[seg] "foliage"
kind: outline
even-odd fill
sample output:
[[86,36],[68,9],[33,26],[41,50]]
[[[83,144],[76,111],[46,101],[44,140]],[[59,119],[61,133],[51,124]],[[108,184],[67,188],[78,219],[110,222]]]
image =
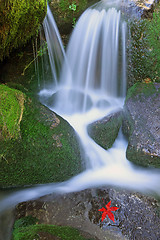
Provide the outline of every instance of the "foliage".
[[69,8],[73,13],[73,20],[72,25],[75,26],[76,22],[76,18],[74,16],[74,12],[75,12],[77,8],[76,1],[74,4],[73,2],[70,6],[69,4]]
[[151,19],[138,19],[130,22],[130,43],[128,46],[129,57],[128,62],[129,67],[128,71],[129,75],[129,78],[132,79],[132,84],[129,85],[133,85],[133,83],[138,81],[141,82],[145,81],[145,79],[148,79],[153,82],[157,81],[158,83],[160,80],[160,31],[159,33],[160,25],[160,13],[158,8],[153,14],[153,18]]
[[149,57],[150,57],[149,61],[152,73],[153,74],[152,77],[153,80],[160,81],[160,11],[159,13],[158,11],[153,13],[153,19],[149,22],[147,30],[147,39],[150,51]]
[[0,85],[0,138],[10,139],[14,138],[16,139],[20,137],[20,122],[21,122],[24,109],[24,107],[25,95],[21,92],[17,90],[12,90],[14,89],[9,88],[5,85]]
[[[58,237],[59,240],[59,238],[62,240],[85,240],[87,239],[86,238],[82,236],[78,230],[68,226],[57,226],[53,225],[37,224],[28,223],[28,221],[27,217],[24,217],[24,218],[17,220],[14,226],[13,235],[13,236],[12,240],[36,240],[40,239],[39,237],[40,233],[48,233],[52,235],[54,236],[52,237]],[[30,218],[34,220],[31,216],[27,216]],[[88,240],[92,240],[93,239],[88,239],[87,237]]]
[[51,3],[52,12],[54,13],[54,17],[59,28],[61,32],[65,33],[70,33],[70,30],[71,32],[73,26],[75,25],[76,21],[84,10],[86,9],[87,5],[88,5],[87,0],[59,0],[61,1],[56,0],[54,4]]
[[0,5],[0,61],[2,61],[5,56],[8,56],[11,51],[15,48],[25,45],[28,40],[35,34],[46,13],[46,0],[28,0],[30,1],[22,0],[23,1],[15,0],[9,0],[7,1],[2,1]]

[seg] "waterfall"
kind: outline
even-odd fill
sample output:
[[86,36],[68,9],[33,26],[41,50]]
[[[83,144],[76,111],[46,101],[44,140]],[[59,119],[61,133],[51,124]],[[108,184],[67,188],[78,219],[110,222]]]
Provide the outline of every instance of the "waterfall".
[[[121,12],[112,7],[107,10],[103,9],[87,9],[80,18],[73,32],[68,45],[66,55],[67,62],[64,60],[59,80],[54,76],[56,87],[53,87],[53,93],[52,98],[54,99],[53,103],[54,107],[59,113],[64,114],[64,108],[65,110],[65,114],[72,114],[78,112],[85,112],[97,105],[105,106],[109,99],[113,98],[124,97],[126,90],[126,40],[127,30],[126,23],[121,18]],[[49,55],[53,56],[56,48],[51,48],[54,43],[54,38],[48,38],[48,32],[50,32],[46,23],[47,16],[44,22],[44,28],[48,45],[48,49]],[[55,65],[53,57],[50,57],[52,72],[55,72]]]
[[59,114],[69,122],[78,134],[84,147],[86,163],[86,170],[80,174],[63,183],[56,183],[46,184],[18,191],[1,200],[0,205],[0,212],[7,208],[20,202],[39,197],[53,192],[58,193],[63,193],[79,191],[89,188],[109,185],[136,190],[137,191],[153,193],[160,195],[160,189],[159,185],[160,179],[160,171],[152,169],[145,169],[132,165],[126,158],[126,154],[127,142],[120,131],[118,136],[112,147],[106,151],[92,140],[87,133],[87,128],[88,124],[118,110],[123,108],[124,99],[126,91],[127,71],[126,73],[127,63],[126,53],[127,35],[127,24],[122,18],[118,3],[121,1],[109,1],[103,0],[97,5],[86,10],[79,19],[73,32],[65,54],[59,34],[54,20],[48,6],[48,12],[43,24],[48,46],[48,53],[53,75],[52,83],[48,88],[46,80],[45,87],[39,92],[40,101],[51,109]]
[[65,55],[65,53],[59,32],[56,24],[51,11],[48,5],[47,6],[47,14],[45,18],[43,23],[43,27],[45,34],[46,39],[48,47],[49,62],[51,66],[52,77],[53,79],[53,83],[56,87],[58,84],[58,75],[60,71],[62,63],[64,59]]

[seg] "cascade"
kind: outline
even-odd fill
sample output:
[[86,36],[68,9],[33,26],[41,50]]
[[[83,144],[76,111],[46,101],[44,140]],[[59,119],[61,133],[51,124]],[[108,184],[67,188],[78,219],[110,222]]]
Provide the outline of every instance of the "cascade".
[[0,212],[7,208],[20,202],[39,197],[53,192],[60,193],[79,191],[87,188],[110,185],[146,192],[160,194],[160,189],[159,184],[160,178],[160,174],[159,170],[153,170],[136,167],[126,159],[126,154],[127,142],[120,131],[118,136],[113,146],[107,151],[95,143],[89,136],[87,132],[87,128],[88,124],[118,110],[123,108],[126,89],[127,74],[126,70],[127,66],[126,50],[127,38],[127,24],[122,18],[119,6],[119,1],[103,1],[98,4],[86,10],[79,19],[73,32],[65,54],[59,34],[52,15],[48,6],[48,12],[43,25],[48,47],[48,53],[53,75],[53,82],[47,86],[47,80],[44,87],[39,93],[40,101],[44,104],[67,120],[74,128],[80,137],[85,151],[86,166],[86,170],[80,174],[65,182],[40,185],[18,191],[6,197],[0,201]]

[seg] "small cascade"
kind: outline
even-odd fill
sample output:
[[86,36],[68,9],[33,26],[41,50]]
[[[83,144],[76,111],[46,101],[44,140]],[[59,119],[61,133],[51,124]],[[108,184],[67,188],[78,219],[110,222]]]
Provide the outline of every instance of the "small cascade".
[[[112,147],[107,151],[94,142],[89,136],[87,130],[87,126],[91,123],[123,108],[124,99],[126,91],[127,73],[126,71],[127,67],[126,48],[127,40],[127,24],[122,18],[119,6],[120,0],[111,1],[104,0],[92,7],[86,10],[82,15],[77,23],[72,35],[65,55],[55,22],[48,6],[48,12],[43,24],[48,46],[48,54],[53,74],[52,85],[47,86],[47,80],[44,87],[39,94],[41,102],[56,112],[68,121],[79,135],[84,148],[86,164],[86,170],[78,175],[65,182],[59,183],[54,183],[36,186],[12,193],[0,201],[0,212],[20,202],[39,197],[53,192],[61,194],[69,192],[80,191],[88,188],[104,186],[117,186],[143,192],[160,194],[160,189],[159,185],[160,179],[160,171],[155,169],[145,169],[132,165],[126,158],[126,153],[127,143],[121,131]],[[58,74],[61,69],[61,75]],[[45,69],[45,61],[43,66]]]
[[[65,63],[63,66],[59,85],[60,89],[57,93],[55,99],[56,99],[55,108],[61,111],[60,109],[65,109],[67,114],[78,112],[84,112],[95,106],[99,102],[101,102],[101,107],[106,101],[106,97],[114,98],[117,97],[124,97],[126,92],[126,53],[125,55],[127,29],[126,24],[121,18],[121,12],[116,10],[115,8],[110,8],[106,11],[105,9],[89,9],[84,12],[77,24],[69,42],[66,55],[70,67]],[[97,102],[93,99],[93,95],[97,97]],[[63,92],[63,99],[62,96],[62,90]]]

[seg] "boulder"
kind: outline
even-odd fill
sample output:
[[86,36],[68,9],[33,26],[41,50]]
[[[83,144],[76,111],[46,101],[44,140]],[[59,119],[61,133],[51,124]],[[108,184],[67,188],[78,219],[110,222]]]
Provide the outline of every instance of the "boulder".
[[[106,239],[114,240],[137,239],[141,240],[144,239],[160,239],[160,219],[158,215],[159,202],[152,197],[142,195],[136,192],[131,192],[127,190],[121,190],[109,188],[96,188],[94,189],[90,189],[75,193],[70,193],[62,195],[57,195],[53,194],[36,200],[20,203],[16,209],[16,219],[20,220],[27,216],[30,216],[38,219],[39,224],[63,226],[68,226],[79,229],[80,231],[91,235],[93,239],[103,240]],[[116,222],[111,221],[107,215],[102,222],[102,212],[98,211],[103,207],[105,208],[107,203],[111,201],[111,207],[118,207],[119,209],[113,212],[115,221]]]
[[[63,119],[35,100],[25,95],[25,104],[24,101],[24,95],[22,92],[0,85],[1,89],[1,96],[5,96],[7,98],[1,98],[0,105],[1,112],[0,119],[1,140],[0,143],[0,187],[17,186],[54,182],[60,182],[68,179],[81,172],[83,168],[79,140],[73,128]],[[23,98],[18,97],[23,95]]]
[[123,125],[122,129],[124,133],[128,138],[128,146],[126,155],[129,160],[139,165],[149,167],[147,166],[154,167],[160,167],[160,83],[137,83],[129,89],[127,95],[124,107],[123,115],[124,113]]
[[114,142],[118,135],[118,133],[122,123],[122,112],[120,111],[111,114],[93,123],[89,124],[87,129],[88,131],[88,133],[93,140],[102,147],[107,150],[107,149],[111,148]]

